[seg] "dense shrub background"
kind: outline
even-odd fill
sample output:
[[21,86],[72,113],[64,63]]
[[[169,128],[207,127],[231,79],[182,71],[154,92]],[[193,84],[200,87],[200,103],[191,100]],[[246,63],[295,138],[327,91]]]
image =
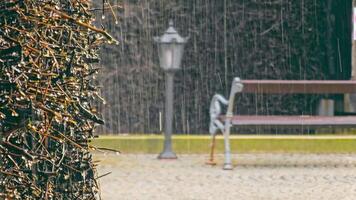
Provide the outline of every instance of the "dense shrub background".
[[[210,100],[214,93],[228,94],[233,77],[238,76],[244,79],[348,79],[350,75],[350,23],[351,1],[337,0],[187,0],[123,0],[123,9],[118,13],[120,24],[112,23],[113,18],[107,10],[104,19],[98,18],[98,23],[102,23],[106,29],[122,42],[120,46],[104,48],[102,53],[104,58],[102,64],[105,68],[104,72],[98,79],[104,87],[102,92],[108,103],[101,108],[107,123],[99,132],[106,133],[159,133],[159,112],[164,113],[164,74],[158,65],[158,57],[152,37],[160,35],[165,31],[169,18],[173,19],[177,28],[181,35],[190,37],[183,61],[182,71],[176,75],[175,117],[174,130],[178,133],[206,133],[209,119],[208,112]],[[256,94],[239,97],[238,112],[248,114],[280,114],[295,113],[312,114],[320,96],[283,95],[277,96],[267,96]],[[98,17],[102,14],[99,10]]]

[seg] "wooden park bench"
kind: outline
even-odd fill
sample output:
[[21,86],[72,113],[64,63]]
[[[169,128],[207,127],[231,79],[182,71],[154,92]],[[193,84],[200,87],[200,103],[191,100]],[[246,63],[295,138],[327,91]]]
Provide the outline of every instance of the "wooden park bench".
[[[282,115],[278,116],[268,115],[263,116],[259,115],[233,115],[235,96],[237,93],[270,94],[337,94],[356,93],[356,81],[350,80],[241,80],[238,78],[234,78],[232,85],[230,95],[228,100],[218,94],[214,95],[210,107],[210,124],[209,131],[212,136],[211,148],[209,164],[215,164],[214,159],[215,137],[217,132],[222,132],[224,136],[225,154],[224,169],[228,170],[233,168],[232,167],[229,138],[231,126],[259,126],[288,127],[292,126],[307,127],[355,127],[356,123],[356,116],[298,116],[294,115],[290,116]],[[222,105],[227,105],[227,111],[225,115],[222,115]]]

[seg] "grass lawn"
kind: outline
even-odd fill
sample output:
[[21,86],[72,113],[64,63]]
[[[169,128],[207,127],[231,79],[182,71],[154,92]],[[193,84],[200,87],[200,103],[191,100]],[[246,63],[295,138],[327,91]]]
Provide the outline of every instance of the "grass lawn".
[[[243,135],[239,136],[231,136],[231,149],[233,153],[251,153],[255,152],[262,153],[284,152],[289,153],[356,153],[356,136],[352,135],[348,136],[344,135],[339,136],[331,135],[305,136],[252,136]],[[162,150],[163,142],[163,136],[159,135],[129,135],[127,136],[101,136],[98,138],[93,140],[91,144],[97,147],[101,147],[118,150],[123,153],[152,153],[157,154]],[[186,135],[184,136],[173,136],[173,148],[176,153],[209,153],[211,137],[209,136]],[[223,153],[223,148],[224,148],[222,136],[217,136],[217,153]]]

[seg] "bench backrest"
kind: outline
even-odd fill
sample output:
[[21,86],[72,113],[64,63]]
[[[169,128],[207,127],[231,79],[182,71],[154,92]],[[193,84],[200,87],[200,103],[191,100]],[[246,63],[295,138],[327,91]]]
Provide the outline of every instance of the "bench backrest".
[[298,94],[296,93],[303,94],[337,94],[352,93],[356,93],[356,81],[352,80],[240,80],[243,86],[242,93],[253,93],[276,94]]

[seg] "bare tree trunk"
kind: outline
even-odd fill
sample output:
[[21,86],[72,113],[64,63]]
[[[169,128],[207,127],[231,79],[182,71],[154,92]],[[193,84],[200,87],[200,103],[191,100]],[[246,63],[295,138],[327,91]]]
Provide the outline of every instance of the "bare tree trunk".
[[[355,35],[356,29],[355,23],[356,23],[356,0],[353,0],[352,3],[352,47],[352,53],[351,62],[352,60],[351,78],[352,80],[356,80],[356,33]],[[345,94],[344,99],[344,110],[347,112],[356,112],[356,95],[354,94]]]
[[352,75],[352,79],[355,80],[356,78],[356,38],[356,34],[353,34],[356,32],[355,28],[356,29],[355,25],[356,21],[356,14],[353,12],[356,12],[356,0],[353,0],[352,22],[353,27],[352,44]]

